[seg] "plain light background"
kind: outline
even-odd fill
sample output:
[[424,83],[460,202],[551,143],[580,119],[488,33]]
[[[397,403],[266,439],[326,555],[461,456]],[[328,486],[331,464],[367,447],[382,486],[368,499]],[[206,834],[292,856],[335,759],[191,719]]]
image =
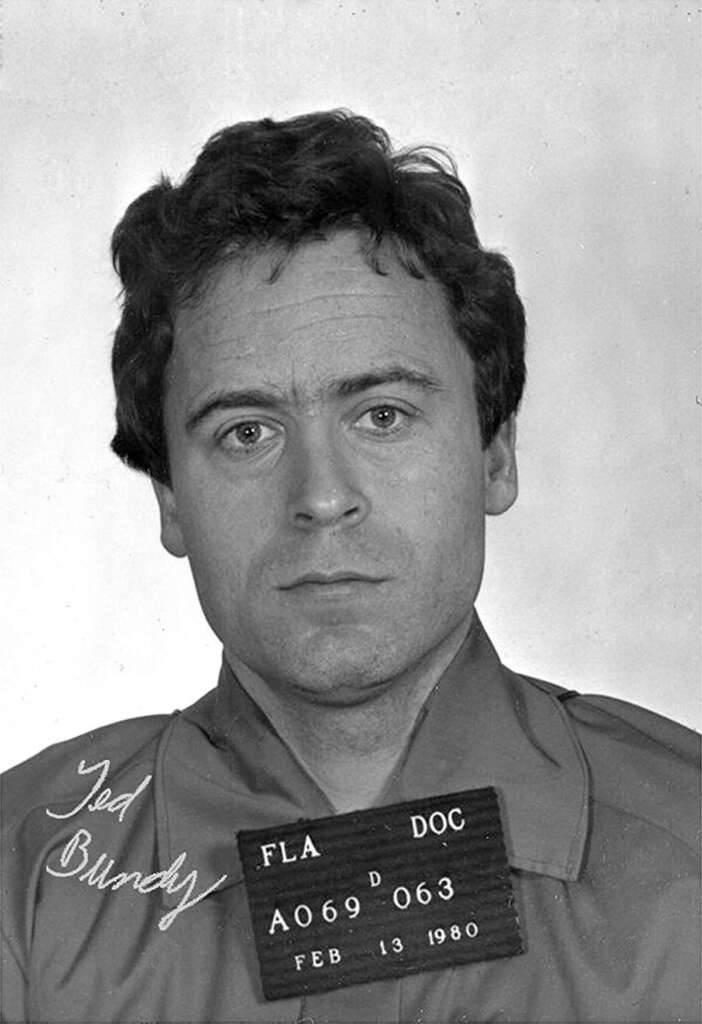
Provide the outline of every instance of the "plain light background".
[[649,0],[489,0],[473,3],[454,0],[202,0],[192,3],[158,0],[4,0],[1,11],[3,72],[2,187],[3,303],[2,307],[3,665],[0,710],[0,767],[8,766],[50,743],[117,719],[184,707],[214,685],[221,654],[199,611],[186,563],[172,560],[159,546],[155,503],[147,480],[123,468],[107,448],[114,425],[108,349],[118,316],[117,284],[109,266],[108,237],[127,203],[165,171],[182,176],[211,132],[239,120],[345,106],[379,121],[399,144],[438,143],[449,148],[472,195],[482,240],[512,258],[529,319],[529,383],[519,425],[521,496],[514,510],[489,524],[487,574],[477,607],[504,660],[510,666],[585,692],[609,693],[699,727],[699,465],[700,13],[697,5]]

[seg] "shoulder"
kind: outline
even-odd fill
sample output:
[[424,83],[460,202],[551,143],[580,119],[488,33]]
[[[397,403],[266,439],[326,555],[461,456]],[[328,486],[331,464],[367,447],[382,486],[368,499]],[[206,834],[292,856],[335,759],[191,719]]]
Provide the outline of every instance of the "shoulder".
[[592,800],[666,831],[698,854],[700,838],[700,735],[693,730],[642,707],[609,696],[573,693],[551,683],[525,677],[518,677],[524,686],[537,688],[559,703],[581,749],[589,772]]
[[[126,720],[105,726],[51,746],[5,772],[0,777],[0,793],[2,809],[3,831],[11,829],[37,807],[70,799],[72,795],[85,792],[87,768],[109,762],[110,777],[154,759],[159,740],[171,717],[167,715],[155,715]],[[95,767],[90,779],[95,780],[95,774],[99,769]]]

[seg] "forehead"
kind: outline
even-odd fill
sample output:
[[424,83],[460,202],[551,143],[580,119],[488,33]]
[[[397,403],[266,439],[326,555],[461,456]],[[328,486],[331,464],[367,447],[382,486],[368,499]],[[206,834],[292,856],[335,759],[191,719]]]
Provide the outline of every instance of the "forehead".
[[176,316],[174,350],[169,366],[170,381],[177,379],[191,392],[215,384],[222,375],[245,374],[248,384],[262,378],[282,387],[291,382],[297,387],[328,373],[357,372],[375,361],[408,359],[420,368],[455,372],[457,362],[470,362],[453,328],[442,287],[431,278],[415,279],[399,264],[390,247],[381,248],[380,261],[384,274],[376,273],[364,257],[358,235],[344,231],[325,241],[313,241],[302,246],[284,263],[282,271],[272,283],[271,274],[278,254],[266,251],[247,260],[229,262],[215,272],[197,303],[180,310]]

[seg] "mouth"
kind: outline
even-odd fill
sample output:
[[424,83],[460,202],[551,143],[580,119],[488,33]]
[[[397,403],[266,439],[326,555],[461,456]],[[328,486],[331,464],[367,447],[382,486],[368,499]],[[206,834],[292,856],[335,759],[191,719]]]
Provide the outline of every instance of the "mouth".
[[306,573],[294,579],[291,583],[283,585],[278,589],[286,591],[305,588],[312,589],[318,588],[325,589],[353,588],[354,585],[367,584],[377,584],[385,582],[386,578],[363,574],[352,571],[343,570],[332,573]]

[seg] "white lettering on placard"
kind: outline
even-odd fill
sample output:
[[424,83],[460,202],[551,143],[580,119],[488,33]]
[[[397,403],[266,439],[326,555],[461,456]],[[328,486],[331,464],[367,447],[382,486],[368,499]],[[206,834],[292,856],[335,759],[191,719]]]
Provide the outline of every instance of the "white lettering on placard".
[[300,972],[306,964],[308,958],[312,968],[319,969],[327,964],[332,965],[340,964],[341,958],[340,950],[336,947],[330,947],[325,950],[312,950],[308,953],[294,954],[295,970]]
[[469,921],[463,928],[457,923],[452,924],[446,928],[442,927],[430,928],[427,934],[428,938],[428,944],[432,946],[441,945],[449,939],[455,942],[460,941],[463,937],[464,931],[466,937],[470,939],[475,939],[479,933],[478,925],[473,921]]
[[313,915],[309,907],[305,904],[301,904],[295,907],[293,916],[296,924],[302,928],[306,928],[311,924]]
[[[334,923],[343,912],[349,920],[353,920],[360,915],[361,907],[360,900],[352,894],[344,899],[341,912],[337,907],[332,897],[322,902],[321,907],[316,906],[314,910],[309,905],[302,903],[297,905],[292,912],[292,919],[299,928],[308,928],[315,918],[320,916],[325,923],[330,924]],[[285,932],[290,931],[290,926],[280,908],[276,907],[271,918],[268,934],[273,935],[278,928]]]
[[[392,901],[399,910],[407,910],[414,901],[425,907],[433,900],[433,895],[425,881],[420,881],[412,891],[407,887],[403,885],[396,886],[392,894]],[[437,881],[437,895],[443,900],[451,900],[455,894],[451,879],[447,876],[444,876]]]
[[270,867],[277,857],[280,863],[287,864],[302,860],[321,856],[310,835],[306,833],[303,843],[302,849],[299,855],[293,850],[289,849],[286,841],[276,841],[261,845],[262,867]]
[[437,883],[439,888],[438,891],[439,898],[445,901],[452,900],[455,894],[452,882],[448,876],[441,877]]
[[274,934],[277,927],[281,928],[284,931],[289,931],[290,928],[278,907],[274,911],[268,933],[270,935]]
[[[404,945],[400,937],[396,936],[389,940],[390,944],[390,951],[396,953],[401,953],[404,949]],[[388,955],[388,948],[384,939],[379,939],[379,948],[382,956]]]
[[379,872],[375,870],[371,870],[368,872],[370,887],[374,888],[379,886],[381,882],[381,876]]
[[[225,873],[214,883],[199,893],[194,894],[198,879],[198,870],[192,869],[181,879],[180,872],[187,857],[186,852],[181,852],[165,870],[149,873],[142,870],[115,871],[116,859],[105,852],[100,852],[91,863],[93,836],[87,828],[79,828],[66,842],[59,856],[58,866],[45,865],[46,872],[57,878],[76,877],[78,881],[101,890],[117,891],[127,885],[143,896],[160,889],[172,894],[183,892],[179,903],[159,919],[158,926],[161,931],[167,930],[179,914],[195,905],[219,887],[228,878]],[[135,789],[114,795],[111,788],[104,785],[110,769],[109,758],[87,766],[85,760],[80,760],[77,771],[79,775],[99,773],[95,782],[85,797],[70,811],[63,813],[45,809],[48,816],[62,820],[72,817],[83,810],[92,813],[103,811],[117,815],[118,822],[123,822],[126,812],[150,783],[152,775],[146,775]]]
[[433,812],[427,817],[421,814],[411,815],[410,820],[413,839],[423,838],[430,832],[437,836],[441,836],[449,830],[456,832],[462,831],[466,825],[465,819],[459,807],[450,809],[447,813],[438,810]]

